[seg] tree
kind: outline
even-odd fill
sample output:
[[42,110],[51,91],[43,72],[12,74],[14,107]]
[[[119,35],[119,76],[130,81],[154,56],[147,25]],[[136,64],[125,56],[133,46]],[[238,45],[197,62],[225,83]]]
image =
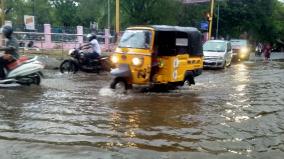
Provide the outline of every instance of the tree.
[[52,12],[53,11],[49,2],[45,0],[6,0],[5,3],[5,8],[8,9],[9,7],[10,11],[6,16],[5,18],[6,20],[10,20],[12,21],[14,26],[20,26],[24,24],[24,15],[33,15],[34,13],[36,23],[39,24],[49,23],[53,21],[53,17]]
[[273,21],[273,13],[276,6],[279,2],[276,0],[269,0],[271,1],[263,0],[227,0],[221,5],[220,14],[220,23],[221,29],[220,31],[223,36],[229,35],[234,38],[238,38],[242,33],[248,33],[251,39],[258,40],[262,40],[262,41],[266,40],[270,41],[274,39],[276,35],[275,28]]
[[[80,0],[79,3],[79,7],[78,9],[79,11],[77,15],[78,15],[79,23],[82,25],[87,26],[91,23],[89,22],[95,22],[99,24],[99,26],[101,26],[105,28],[107,25],[107,1],[105,0],[104,1],[100,0]],[[111,4],[113,7],[113,0]]]
[[55,16],[58,20],[58,24],[57,25],[69,26],[73,26],[77,24],[78,24],[77,10],[78,8],[79,3],[78,0],[51,0],[49,1],[52,7],[55,8],[54,14]]
[[283,41],[284,41],[284,3],[280,3],[280,1],[275,7],[275,8],[272,19],[273,19],[273,22],[276,30],[276,34],[279,36],[277,37]]
[[28,10],[27,3],[22,0],[8,0],[10,1],[5,1],[5,9],[10,9],[10,12],[5,15],[5,19],[7,20],[11,20],[14,24],[18,25],[19,24],[24,24],[24,20],[23,15],[27,14],[28,12]]
[[199,28],[199,26],[200,22],[205,21],[207,21],[206,17],[206,13],[209,13],[209,7],[208,3],[200,3],[202,4],[197,4],[183,5],[183,6],[180,10],[182,11],[179,13],[178,20],[178,25],[186,26],[190,26]]
[[[251,40],[260,41],[273,41],[284,37],[284,4],[276,0],[224,0],[220,2],[220,21],[219,34],[224,37],[239,38],[241,34],[246,33]],[[6,16],[6,20],[11,20],[14,25],[24,25],[23,15],[35,15],[35,19],[37,24],[51,23],[53,25],[73,26],[82,25],[85,27],[89,27],[90,22],[97,22],[100,28],[106,28],[108,19],[107,0],[21,0],[5,0],[6,9],[10,7],[10,12]],[[120,0],[121,6],[121,27],[125,28],[131,25],[144,25],[157,24],[191,26],[199,28],[199,23],[206,20],[205,14],[209,11],[210,5],[207,3],[188,5],[183,4],[181,0]],[[113,28],[115,23],[115,0],[110,0],[111,27]],[[215,9],[215,15],[213,21],[213,36],[216,29],[217,8]]]
[[[28,0],[27,2],[30,9],[34,14],[36,23],[39,24],[51,23],[56,20],[56,19],[52,13],[54,12],[54,8],[52,8],[50,2],[46,0]],[[32,12],[30,11],[29,11],[30,13]]]
[[122,23],[123,27],[130,26],[128,25],[157,24],[165,24],[174,25],[176,24],[179,10],[178,9],[181,4],[181,2],[177,0],[142,0],[144,1],[138,0],[123,0],[122,2],[121,0],[122,12]]

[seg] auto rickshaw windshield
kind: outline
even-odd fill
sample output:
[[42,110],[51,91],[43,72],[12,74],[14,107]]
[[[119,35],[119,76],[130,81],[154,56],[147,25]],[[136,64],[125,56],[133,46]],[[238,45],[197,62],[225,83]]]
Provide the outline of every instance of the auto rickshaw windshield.
[[147,30],[126,30],[121,38],[119,45],[119,47],[124,48],[132,48],[145,49],[149,49],[151,44],[152,35],[151,31]]

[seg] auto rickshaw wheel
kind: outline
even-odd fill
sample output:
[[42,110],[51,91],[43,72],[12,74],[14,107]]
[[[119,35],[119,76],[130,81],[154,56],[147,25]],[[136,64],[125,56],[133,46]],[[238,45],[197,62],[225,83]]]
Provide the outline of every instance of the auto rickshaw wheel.
[[188,75],[187,78],[186,76],[183,82],[183,85],[189,85],[187,86],[195,85],[195,81],[193,76],[192,75]]
[[110,88],[115,90],[117,93],[126,93],[126,92],[129,87],[126,80],[122,78],[117,78],[110,84]]

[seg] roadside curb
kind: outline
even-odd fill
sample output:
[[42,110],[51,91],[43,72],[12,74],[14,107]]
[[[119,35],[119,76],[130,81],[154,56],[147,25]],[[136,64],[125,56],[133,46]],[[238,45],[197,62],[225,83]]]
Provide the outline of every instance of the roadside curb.
[[[284,52],[272,52],[270,58],[270,60],[284,60]],[[251,53],[250,58],[249,60],[252,61],[262,61],[264,60],[264,56],[263,54],[260,56],[255,56],[255,54],[253,53]]]

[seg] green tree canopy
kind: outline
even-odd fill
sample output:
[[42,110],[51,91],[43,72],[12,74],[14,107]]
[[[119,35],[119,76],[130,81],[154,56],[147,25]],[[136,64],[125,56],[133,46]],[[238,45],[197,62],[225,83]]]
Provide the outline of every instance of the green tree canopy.
[[276,32],[273,21],[274,12],[276,7],[279,2],[276,0],[269,0],[271,1],[263,0],[228,0],[221,4],[220,15],[220,28],[221,34],[225,36],[228,35],[235,38],[239,37],[241,34],[246,33],[253,39],[266,40],[272,40]]
[[[13,8],[6,16],[6,20],[12,20],[14,24],[23,24],[23,15],[35,15],[36,23],[39,24],[50,23],[54,26],[71,26],[82,25],[88,28],[91,22],[97,22],[100,28],[107,28],[108,24],[108,16],[110,16],[111,28],[114,29],[115,23],[115,0],[109,0],[110,4],[110,13],[108,13],[108,0],[5,0],[6,9]],[[237,38],[246,32],[250,39],[257,41],[272,41],[284,37],[284,4],[276,0],[223,0],[219,2],[220,4],[219,36]],[[120,0],[121,25],[122,30],[131,25],[159,24],[189,26],[199,27],[201,21],[206,21],[205,13],[209,11],[210,6],[209,3],[193,4],[189,5],[183,4],[181,0]],[[216,29],[217,11],[215,2],[215,13],[213,21],[213,36]]]
[[55,7],[54,12],[55,17],[59,20],[55,21],[58,23],[56,24],[61,24],[64,26],[73,26],[77,24],[78,20],[78,16],[77,11],[78,5],[79,5],[77,0],[49,0],[51,7]]
[[179,12],[179,8],[180,8],[182,4],[181,5],[180,1],[174,0],[142,0],[144,1],[138,0],[123,0],[121,1],[122,11],[122,15],[123,19],[122,20],[123,26],[133,25],[152,24],[161,24],[176,25],[177,20]]

